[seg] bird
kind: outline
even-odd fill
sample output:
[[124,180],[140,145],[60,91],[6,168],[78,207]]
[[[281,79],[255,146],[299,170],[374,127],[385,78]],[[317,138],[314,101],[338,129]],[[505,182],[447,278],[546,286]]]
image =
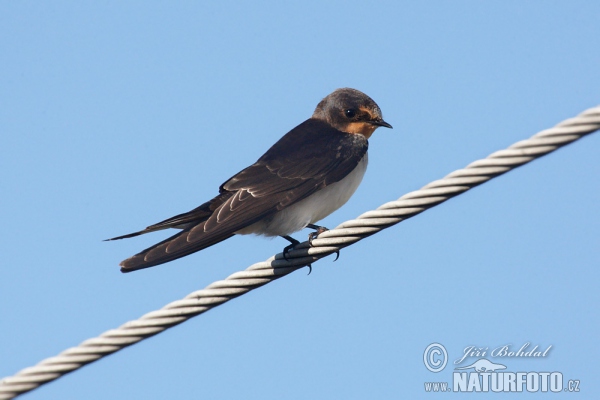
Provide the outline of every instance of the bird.
[[121,272],[129,272],[162,264],[202,250],[238,234],[255,234],[270,237],[280,236],[292,243],[284,248],[284,254],[300,242],[288,235],[308,227],[316,230],[309,236],[310,242],[327,228],[315,224],[344,205],[354,193],[363,179],[368,163],[368,140],[378,127],[393,128],[383,118],[380,108],[369,96],[355,89],[342,88],[334,91],[320,101],[311,117],[288,132],[270,148],[253,164],[234,175],[220,186],[218,195],[194,209],[150,226],[140,231],[105,240],[119,240],[169,228],[180,229],[178,233],[121,262]]

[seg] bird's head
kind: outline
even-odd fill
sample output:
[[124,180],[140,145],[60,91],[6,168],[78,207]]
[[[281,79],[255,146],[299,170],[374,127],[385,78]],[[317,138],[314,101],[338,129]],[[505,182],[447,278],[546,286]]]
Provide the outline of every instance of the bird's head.
[[312,118],[322,120],[328,123],[340,131],[352,134],[362,134],[368,139],[376,129],[381,126],[391,128],[393,127],[383,120],[381,111],[377,104],[367,95],[357,90],[349,88],[345,88],[335,90],[321,101],[316,108]]

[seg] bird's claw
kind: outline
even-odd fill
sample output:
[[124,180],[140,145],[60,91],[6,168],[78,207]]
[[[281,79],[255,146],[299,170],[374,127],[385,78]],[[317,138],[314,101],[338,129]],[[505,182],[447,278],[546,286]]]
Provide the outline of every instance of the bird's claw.
[[[292,243],[283,249],[283,256],[286,261],[290,261],[287,255],[289,251],[293,250],[296,245],[300,243],[300,242],[288,236],[283,237]],[[307,266],[309,267],[309,271],[308,275],[310,275],[312,271],[312,264],[308,264]]]
[[318,232],[312,232],[308,234],[308,241],[310,246],[313,247],[313,243],[312,245],[313,240],[317,238],[318,236]]
[[[314,239],[318,238],[319,234],[329,230],[328,228],[314,225],[309,227],[317,230],[315,232],[311,232],[308,236],[308,241],[310,246],[313,247],[312,243]],[[335,250],[336,257],[334,260],[334,262],[338,260],[340,254],[339,250]]]
[[288,255],[289,251],[293,250],[294,246],[299,243],[291,243],[290,245],[286,246],[283,250],[283,256],[286,261],[289,261]]
[[313,247],[313,245],[312,243],[314,239],[318,238],[319,235],[324,232],[329,230],[328,228],[319,226],[315,226],[316,231],[314,232],[309,233],[308,237],[308,241],[310,246]]
[[[328,228],[323,227],[311,224],[306,227],[312,228],[310,229],[315,229],[315,232],[310,233],[308,236],[308,241],[310,246],[313,246],[312,242],[322,233],[328,230]],[[287,235],[282,237],[291,243],[283,249],[283,258],[287,261],[289,261],[288,254],[291,250],[293,250],[295,246],[301,243],[295,239]],[[312,264],[308,264],[309,270],[308,276],[312,271]],[[339,258],[339,250],[335,251],[336,256],[335,261]]]

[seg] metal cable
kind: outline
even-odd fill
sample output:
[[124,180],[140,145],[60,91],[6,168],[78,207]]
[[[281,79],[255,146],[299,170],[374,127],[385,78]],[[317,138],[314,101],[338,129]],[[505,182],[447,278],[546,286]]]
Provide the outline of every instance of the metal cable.
[[83,366],[161,332],[230,300],[286,275],[375,233],[409,218],[506,172],[551,152],[588,134],[600,129],[600,106],[586,110],[575,118],[568,119],[551,128],[540,132],[528,139],[516,143],[504,150],[498,151],[449,174],[445,178],[431,182],[419,190],[408,193],[397,200],[384,204],[375,210],[369,211],[352,220],[344,222],[336,228],[325,232],[312,242],[311,248],[306,241],[289,253],[286,261],[281,253],[266,260],[255,264],[222,280],[214,282],[204,289],[191,293],[183,299],[168,304],[159,310],[148,313],[136,320],[128,322],[118,328],[104,332],[98,337],[84,341],[79,346],[68,349],[56,356],[41,361],[36,366],[23,369],[13,376],[0,380],[0,400],[13,398],[58,378]]

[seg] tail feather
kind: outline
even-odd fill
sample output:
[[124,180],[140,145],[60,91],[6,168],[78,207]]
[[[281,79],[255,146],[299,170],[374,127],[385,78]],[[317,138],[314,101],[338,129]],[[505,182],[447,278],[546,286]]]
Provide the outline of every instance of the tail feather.
[[167,227],[156,229],[157,228],[152,229],[152,227],[149,227],[145,229],[137,232],[136,232],[120,236],[107,239],[103,240],[106,241],[111,241],[118,240],[135,237],[141,235],[152,232],[164,229],[167,229]]
[[[192,228],[188,228],[162,241],[121,262],[121,272],[125,273],[158,265],[180,258],[209,247],[233,236],[233,233],[225,232],[218,234],[206,234],[199,238],[194,238],[193,242],[188,241]],[[193,228],[198,228],[198,225]]]
[[224,191],[211,200],[188,212],[174,216],[156,224],[149,226],[143,230],[106,240],[116,240],[134,237],[147,233],[170,228],[183,229],[181,231],[163,241],[152,246],[125,260],[120,263],[122,272],[129,272],[165,263],[204,249],[233,236],[236,227],[232,226],[207,232],[204,231],[204,224],[217,209],[232,196],[234,192],[228,192]]
[[134,237],[148,233],[170,228],[183,229],[196,225],[208,219],[216,208],[224,202],[227,198],[231,197],[231,193],[222,193],[211,200],[188,212],[180,214],[162,221],[158,223],[151,225],[140,231],[104,240],[105,241],[110,241],[124,239]]

